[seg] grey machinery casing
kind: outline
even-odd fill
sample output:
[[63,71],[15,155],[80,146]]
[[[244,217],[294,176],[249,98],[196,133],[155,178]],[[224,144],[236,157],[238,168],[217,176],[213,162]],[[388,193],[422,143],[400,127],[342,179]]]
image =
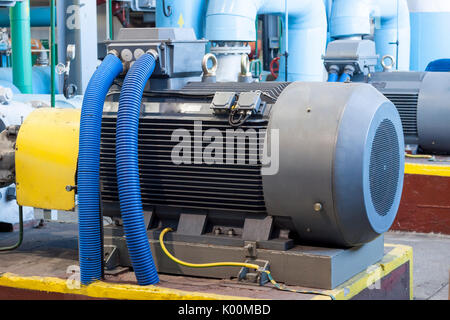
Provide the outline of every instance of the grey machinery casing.
[[[258,259],[268,260],[275,277],[287,283],[328,288],[336,286],[380,259],[383,253],[382,233],[388,230],[396,215],[402,190],[404,161],[403,152],[404,143],[400,117],[394,105],[375,89],[368,84],[289,83],[190,83],[181,90],[146,93],[141,111],[139,136],[141,191],[149,238],[156,256],[157,269],[162,272],[209,276],[221,278],[236,274],[234,269],[221,268],[201,271],[177,266],[166,258],[159,249],[157,239],[162,228],[171,227],[176,230],[167,236],[169,247],[182,259],[200,262],[216,261],[218,256],[233,260]],[[276,169],[273,175],[262,175],[266,167],[261,164],[215,163],[173,164],[170,154],[177,142],[172,139],[173,130],[182,128],[195,137],[196,122],[203,121],[202,136],[208,129],[215,128],[223,133],[231,128],[223,108],[217,114],[211,104],[216,92],[233,92],[238,104],[242,93],[261,92],[259,110],[241,126],[241,130],[258,129],[264,134],[257,139],[259,146],[278,145],[272,134],[278,129],[279,139],[279,164],[269,151]],[[116,224],[105,229],[105,243],[119,253],[113,265],[129,265],[120,219],[115,172],[115,123],[117,115],[117,103],[106,103],[102,122],[101,185],[103,215],[112,216]],[[306,265],[315,276],[306,272],[304,277],[293,271]],[[246,254],[249,245],[256,250],[250,255]],[[338,275],[349,264],[356,266]],[[204,142],[202,148],[209,144]]]
[[426,151],[436,153],[450,153],[450,73],[446,72],[384,72],[373,74],[368,82],[374,86],[396,105],[401,115],[405,136],[405,142],[408,144],[416,144]]
[[[399,116],[394,106],[381,95],[367,85],[354,84],[292,83],[280,96],[270,116],[267,138],[271,136],[271,130],[278,129],[280,138],[279,170],[277,174],[263,176],[264,193],[268,213],[275,216],[284,215],[291,217],[301,238],[317,243],[342,246],[353,246],[368,242],[390,227],[396,215],[400,200],[403,180],[403,135]],[[314,204],[321,204],[322,210],[314,211]]]

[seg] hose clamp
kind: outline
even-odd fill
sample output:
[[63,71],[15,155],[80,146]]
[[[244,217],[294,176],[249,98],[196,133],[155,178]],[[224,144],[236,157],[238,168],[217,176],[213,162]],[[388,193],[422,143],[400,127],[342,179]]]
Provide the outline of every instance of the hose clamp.
[[155,60],[157,60],[159,56],[158,52],[157,51],[153,49],[149,49],[146,53],[153,56]]
[[118,51],[117,51],[114,49],[110,50],[109,50],[107,54],[111,54],[114,55],[119,58],[119,54]]
[[339,66],[335,65],[331,65],[328,69],[328,73],[334,73],[339,74],[340,70]]
[[355,71],[355,67],[351,65],[346,65],[344,69],[344,72],[351,76],[353,76],[353,75]]

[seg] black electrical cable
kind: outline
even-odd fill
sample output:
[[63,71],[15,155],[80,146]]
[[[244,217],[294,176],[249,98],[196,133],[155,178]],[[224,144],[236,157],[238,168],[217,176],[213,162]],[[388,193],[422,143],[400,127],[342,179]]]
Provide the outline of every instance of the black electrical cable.
[[229,119],[229,124],[233,127],[239,127],[243,125],[250,117],[251,116],[251,112],[248,112],[246,116],[244,118],[244,113],[240,112],[239,114],[239,118],[236,120],[235,116],[238,110],[239,109],[233,108],[232,109],[230,112]]

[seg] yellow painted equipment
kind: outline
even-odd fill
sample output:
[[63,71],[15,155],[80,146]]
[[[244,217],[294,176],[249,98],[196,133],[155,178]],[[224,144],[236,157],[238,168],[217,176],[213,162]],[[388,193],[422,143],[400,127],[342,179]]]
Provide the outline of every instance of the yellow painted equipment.
[[16,175],[17,201],[19,205],[46,209],[73,210],[75,206],[75,190],[67,191],[65,186],[75,186],[75,178],[77,165],[80,119],[81,110],[69,109],[42,108],[34,111],[27,117],[21,127],[17,138],[15,159]]

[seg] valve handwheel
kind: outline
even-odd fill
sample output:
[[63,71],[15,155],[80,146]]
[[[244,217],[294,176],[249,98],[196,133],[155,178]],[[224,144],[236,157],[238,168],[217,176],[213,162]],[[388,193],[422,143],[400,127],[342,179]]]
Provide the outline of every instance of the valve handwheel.
[[[275,78],[273,79],[277,79],[279,70],[279,63],[280,57],[275,57],[270,63],[270,69],[271,75]],[[276,67],[275,65],[276,63]]]

